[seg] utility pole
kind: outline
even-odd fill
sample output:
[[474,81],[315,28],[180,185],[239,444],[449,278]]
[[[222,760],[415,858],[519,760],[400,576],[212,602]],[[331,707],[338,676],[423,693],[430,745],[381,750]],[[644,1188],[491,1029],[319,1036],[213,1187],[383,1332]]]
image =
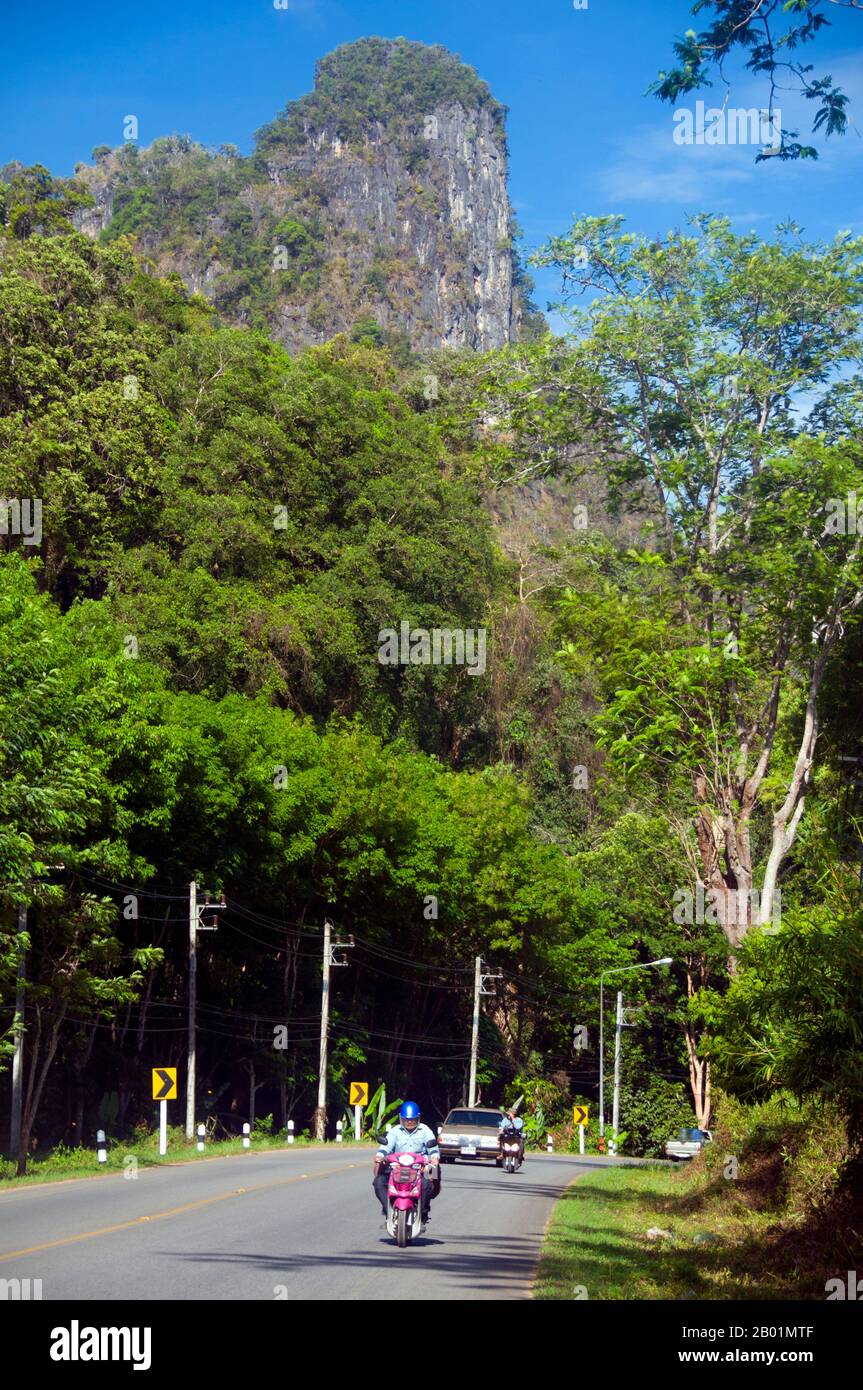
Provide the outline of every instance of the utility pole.
[[327,1078],[330,969],[334,966],[348,966],[348,960],[336,958],[334,954],[335,949],[352,948],[354,944],[352,935],[347,942],[331,942],[332,923],[329,918],[325,918],[324,925],[322,991],[319,1072],[318,1103],[314,1119],[316,1141],[324,1142],[327,1117]]
[[468,1106],[473,1107],[476,1103],[476,1078],[478,1055],[480,1005],[480,994],[493,994],[493,991],[485,988],[485,980],[502,978],[502,972],[492,973],[483,973],[482,966],[482,959],[478,956],[475,960],[474,1001],[473,1008],[471,1055]]
[[26,998],[26,952],[23,941],[27,928],[27,906],[19,903],[18,910],[18,939],[17,943],[18,961],[15,1011],[13,1021],[14,1048],[12,1070],[12,1093],[10,1127],[9,1156],[17,1161],[20,1144],[22,1118],[24,1033],[24,1021]]
[[204,926],[200,919],[200,912],[225,910],[226,905],[223,894],[221,904],[210,904],[209,898],[199,907],[197,901],[197,884],[194,879],[189,886],[189,1000],[185,1136],[187,1142],[191,1143],[195,1135],[196,1045],[197,958],[196,951],[196,939],[198,930],[218,930],[216,925]]
[[599,1124],[600,1152],[604,1151],[604,993],[604,974],[600,975],[600,1004],[599,1027]]
[[[17,911],[17,972],[15,1009],[13,1020],[14,1049],[13,1054],[9,1155],[17,1164],[17,1176],[25,1175],[26,1169],[26,1150],[22,1148],[23,1108],[24,1040],[24,1026],[26,1003],[26,962],[27,954],[24,941],[27,932],[28,910],[26,903],[19,903]],[[65,865],[61,863],[47,866],[50,872],[63,870]]]
[[188,1010],[188,1033],[185,1134],[187,1142],[191,1142],[194,1134],[195,1116],[196,1048],[196,980],[197,972],[196,939],[198,923],[197,910],[197,885],[194,879],[189,886],[189,987]]
[[332,925],[328,917],[324,919],[322,992],[320,1044],[318,1102],[315,1114],[315,1138],[319,1141],[325,1141],[327,1086],[327,1064],[329,1001],[331,954],[331,931]]
[[618,1143],[619,1117],[620,1068],[621,1058],[621,1042],[623,1022],[623,992],[618,990],[616,1016],[613,1106],[613,1118],[612,1123],[614,1137],[612,1141],[613,1152],[617,1152]]
[[479,1001],[482,984],[482,958],[478,956],[475,960],[475,971],[471,1052],[468,1106],[473,1107],[476,1102],[476,1078],[478,1054],[479,1016],[480,1005]]

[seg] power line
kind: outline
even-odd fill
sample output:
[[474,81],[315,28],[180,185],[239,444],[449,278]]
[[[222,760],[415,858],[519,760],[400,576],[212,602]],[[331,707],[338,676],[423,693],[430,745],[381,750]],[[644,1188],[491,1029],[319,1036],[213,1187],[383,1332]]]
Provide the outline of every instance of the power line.
[[[222,924],[234,932],[248,939],[270,951],[276,951],[279,955],[288,948],[283,944],[278,946],[276,942],[263,940],[224,918]],[[292,958],[314,959],[319,960],[318,952],[292,952]]]
[[[452,965],[443,966],[416,961],[408,955],[358,934],[347,926],[343,926],[342,930],[348,932],[355,942],[366,950],[384,959],[413,968],[432,972],[445,970],[451,973],[473,973],[473,967]],[[229,911],[242,913],[256,924],[281,932],[285,931],[283,925],[262,914],[250,912],[240,908],[229,900]],[[321,934],[316,931],[306,931],[301,929],[296,934],[319,939]],[[258,940],[258,944],[269,946],[276,944]],[[309,958],[317,958],[316,953],[307,953]],[[300,924],[284,924],[291,927]],[[234,925],[233,930],[242,930]]]
[[[473,973],[473,967],[453,965],[443,966],[417,961],[405,953],[352,932],[353,939],[369,952],[390,962],[429,972]],[[256,925],[279,933],[315,939],[321,938],[318,930],[309,930],[305,924],[288,921],[280,921],[245,907],[232,900],[227,900],[227,912],[241,916]],[[186,902],[186,895],[157,893],[130,885],[114,883],[100,875],[80,873],[82,877],[89,877],[109,890],[168,901]],[[234,923],[229,923],[226,917],[221,920],[234,931],[271,950],[276,944],[256,937]],[[317,959],[317,953],[294,953],[295,957]],[[165,921],[162,917],[139,917],[128,920]]]
[[473,974],[474,966],[459,966],[455,965],[441,966],[417,961],[402,953],[372,942],[353,932],[355,941],[369,951],[397,963],[405,964],[415,968],[432,971],[445,969],[451,972]]
[[404,976],[395,975],[390,972],[384,971],[364,961],[358,961],[358,965],[368,972],[386,978],[398,981],[399,983],[408,984],[414,987],[439,989],[463,994],[472,987],[466,982],[462,985],[451,985],[430,981],[407,981]]
[[237,914],[249,920],[254,924],[264,926],[279,931],[282,935],[286,934],[302,936],[320,940],[322,931],[308,929],[307,924],[284,921],[280,922],[275,919],[242,906],[234,901],[227,899],[228,910]]
[[106,889],[114,891],[122,891],[137,897],[148,897],[168,901],[187,902],[187,894],[168,894],[151,891],[135,885],[117,884],[92,871],[89,873],[82,869],[69,865],[69,871],[73,874],[88,881],[103,885]]

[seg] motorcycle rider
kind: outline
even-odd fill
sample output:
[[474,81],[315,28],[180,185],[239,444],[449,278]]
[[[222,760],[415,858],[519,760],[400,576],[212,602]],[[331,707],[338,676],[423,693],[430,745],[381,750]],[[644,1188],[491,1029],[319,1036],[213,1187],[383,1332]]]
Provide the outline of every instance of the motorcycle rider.
[[420,1107],[415,1101],[404,1101],[399,1112],[400,1123],[392,1128],[374,1156],[373,1188],[382,1208],[384,1217],[388,1217],[388,1174],[383,1165],[385,1157],[392,1154],[407,1153],[426,1154],[436,1162],[432,1170],[433,1178],[423,1174],[421,1188],[421,1220],[424,1225],[430,1221],[429,1209],[431,1200],[439,1194],[441,1185],[440,1172],[438,1164],[440,1153],[436,1137],[430,1128],[420,1122]]
[[524,1139],[524,1121],[516,1114],[515,1109],[511,1108],[502,1115],[499,1125],[499,1133],[502,1135],[507,1129],[515,1129],[518,1133],[520,1144],[520,1160],[524,1161],[525,1140]]

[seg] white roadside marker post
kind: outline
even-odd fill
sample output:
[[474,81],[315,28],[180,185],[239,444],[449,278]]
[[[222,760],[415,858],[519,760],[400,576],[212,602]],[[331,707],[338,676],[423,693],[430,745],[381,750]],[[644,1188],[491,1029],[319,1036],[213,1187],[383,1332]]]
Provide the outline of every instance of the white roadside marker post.
[[553,1150],[553,1142],[552,1135],[549,1133],[547,1136],[547,1152],[552,1154]]
[[336,1128],[337,1132],[336,1137],[336,1142],[343,1142],[343,1121],[340,1120],[336,1122]]
[[354,1135],[356,1142],[360,1142],[361,1138],[362,1122],[362,1107],[358,1105],[354,1105]]
[[204,1124],[200,1124],[197,1128],[197,1149],[199,1152],[203,1152],[205,1148],[205,1134],[206,1132]]
[[293,1120],[289,1120],[287,1123],[288,1134],[287,1139],[288,1144],[293,1144],[294,1140],[294,1124]]
[[97,1130],[97,1159],[100,1164],[107,1162],[106,1139],[104,1130]]
[[250,1125],[248,1121],[243,1124],[243,1148],[247,1150],[250,1146]]

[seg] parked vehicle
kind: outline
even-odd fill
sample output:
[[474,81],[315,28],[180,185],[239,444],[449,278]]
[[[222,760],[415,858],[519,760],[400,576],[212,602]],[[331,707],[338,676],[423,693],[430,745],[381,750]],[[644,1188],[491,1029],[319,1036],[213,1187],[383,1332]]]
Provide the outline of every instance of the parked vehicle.
[[678,1139],[667,1141],[665,1147],[666,1157],[676,1161],[691,1159],[700,1152],[706,1143],[712,1142],[712,1136],[710,1131],[696,1128],[682,1128],[678,1133]]
[[514,1127],[508,1127],[500,1132],[499,1142],[501,1163],[505,1171],[510,1174],[516,1173],[523,1162],[522,1132]]
[[450,1111],[440,1129],[438,1139],[442,1162],[452,1163],[459,1159],[478,1161],[490,1159],[500,1164],[499,1130],[501,1119],[501,1110],[484,1107],[459,1107]]
[[423,1154],[403,1152],[391,1155],[385,1160],[388,1165],[388,1207],[387,1230],[402,1249],[425,1230],[421,1218],[421,1196],[423,1175],[433,1167],[433,1160]]

